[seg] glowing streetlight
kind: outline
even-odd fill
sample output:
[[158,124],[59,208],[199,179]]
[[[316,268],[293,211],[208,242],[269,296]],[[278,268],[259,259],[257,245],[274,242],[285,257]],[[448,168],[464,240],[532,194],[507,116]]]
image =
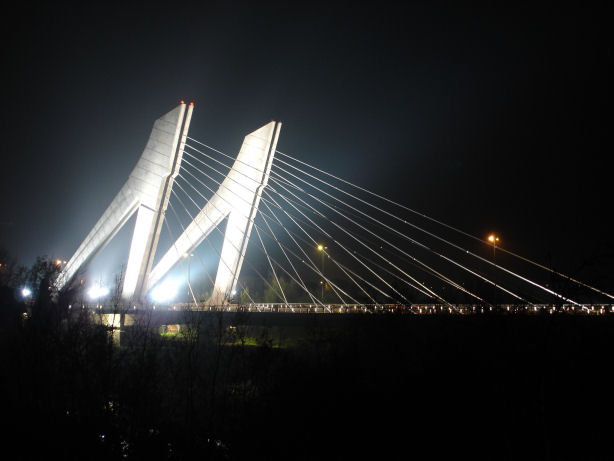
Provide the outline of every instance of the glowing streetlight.
[[[496,246],[500,239],[497,235],[493,233],[488,236],[488,241],[492,243],[493,247],[493,264],[496,264],[495,253],[496,250]],[[496,287],[497,287],[496,283],[494,283],[493,288],[493,300],[496,300]]]
[[[322,244],[318,244],[317,249],[321,254],[321,271],[322,279],[324,276],[324,262],[325,250],[328,248]],[[321,287],[321,295],[322,303],[324,303],[324,281],[320,281]]]
[[496,246],[499,241],[500,240],[498,236],[494,234],[490,234],[488,237],[488,241],[492,243],[493,245],[493,260],[495,256],[495,254]]
[[27,298],[31,296],[32,293],[30,289],[26,287],[25,287],[21,290],[21,294],[23,298]]

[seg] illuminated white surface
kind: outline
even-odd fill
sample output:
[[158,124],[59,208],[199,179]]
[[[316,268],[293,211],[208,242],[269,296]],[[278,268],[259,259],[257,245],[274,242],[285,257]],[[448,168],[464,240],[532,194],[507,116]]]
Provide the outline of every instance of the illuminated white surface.
[[150,271],[158,240],[164,214],[173,180],[178,171],[193,108],[182,103],[173,110],[156,120],[146,146],[135,167],[124,185],[65,266],[56,281],[56,288],[61,289],[75,277],[78,273],[112,238],[121,228],[134,212],[138,210],[137,221],[131,244],[123,289],[123,297],[138,302],[143,298],[145,285]]
[[156,302],[167,302],[173,300],[177,295],[179,288],[180,283],[176,281],[172,280],[166,280],[161,283],[151,290],[151,299]]
[[88,290],[88,295],[90,299],[95,300],[105,296],[109,294],[109,290],[105,287],[95,286]]
[[267,185],[281,124],[273,121],[246,136],[232,168],[214,195],[170,248],[150,273],[148,286],[152,287],[177,263],[184,253],[191,253],[226,217],[228,220],[213,290],[209,303],[215,305],[220,305],[227,301],[236,287],[252,227],[263,188]]

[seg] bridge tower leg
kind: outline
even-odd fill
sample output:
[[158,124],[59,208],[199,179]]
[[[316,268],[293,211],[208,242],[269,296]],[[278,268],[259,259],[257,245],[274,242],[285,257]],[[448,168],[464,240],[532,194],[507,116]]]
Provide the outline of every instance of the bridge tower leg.
[[267,184],[279,134],[281,127],[281,123],[273,121],[246,136],[239,153],[231,169],[216,192],[170,248],[151,272],[149,279],[149,288],[153,287],[179,260],[183,254],[192,252],[223,220],[227,219],[226,228],[213,291],[208,303],[212,305],[220,305],[228,301],[235,290],[263,189]]
[[[193,107],[191,104],[187,110],[183,110],[177,120],[171,144],[167,144],[170,132],[165,132],[161,135],[167,138],[153,143],[154,155],[144,161],[142,167],[147,170],[149,180],[153,179],[158,186],[156,197],[152,194],[147,197],[149,203],[143,202],[139,205],[136,223],[133,234],[123,287],[123,298],[132,299],[136,302],[144,303],[147,287],[147,283],[152,266],[174,180],[179,171]],[[149,161],[165,165],[167,169],[164,175],[158,174],[155,169],[149,167]]]
[[143,303],[150,273],[173,181],[178,173],[193,109],[193,103],[187,106],[183,103],[155,121],[150,137],[142,154],[126,182],[65,266],[55,282],[56,288],[60,290],[70,285],[74,278],[113,237],[122,227],[135,211],[138,213],[130,249],[128,262],[124,280],[123,297],[134,302]]

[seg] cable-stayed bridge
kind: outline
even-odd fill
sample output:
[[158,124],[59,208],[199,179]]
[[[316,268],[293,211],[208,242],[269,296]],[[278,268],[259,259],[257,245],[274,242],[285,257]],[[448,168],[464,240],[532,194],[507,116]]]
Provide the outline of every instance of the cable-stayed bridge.
[[469,313],[495,309],[514,311],[558,308],[587,312],[611,312],[614,295],[598,287],[559,272],[504,247],[497,236],[478,237],[300,160],[300,156],[276,150],[282,123],[272,121],[246,136],[237,155],[232,155],[188,135],[194,105],[182,103],[156,121],[144,151],[125,184],[60,273],[55,287],[65,291],[77,285],[85,268],[135,213],[136,219],[121,289],[123,300],[133,306],[161,305],[197,309],[248,309],[257,312],[393,312],[401,310],[414,313],[447,312]]

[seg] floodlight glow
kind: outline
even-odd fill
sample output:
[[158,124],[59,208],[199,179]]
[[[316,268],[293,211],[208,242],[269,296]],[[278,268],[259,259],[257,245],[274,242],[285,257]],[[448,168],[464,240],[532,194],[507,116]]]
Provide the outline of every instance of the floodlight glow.
[[107,295],[108,295],[109,291],[108,288],[99,286],[94,286],[88,291],[88,295],[92,300],[98,299]]
[[179,286],[179,282],[172,280],[165,280],[154,288],[151,293],[151,297],[153,301],[158,302],[166,302],[172,300],[176,296]]
[[29,297],[32,293],[30,289],[26,287],[24,287],[21,291],[21,293],[24,298]]

